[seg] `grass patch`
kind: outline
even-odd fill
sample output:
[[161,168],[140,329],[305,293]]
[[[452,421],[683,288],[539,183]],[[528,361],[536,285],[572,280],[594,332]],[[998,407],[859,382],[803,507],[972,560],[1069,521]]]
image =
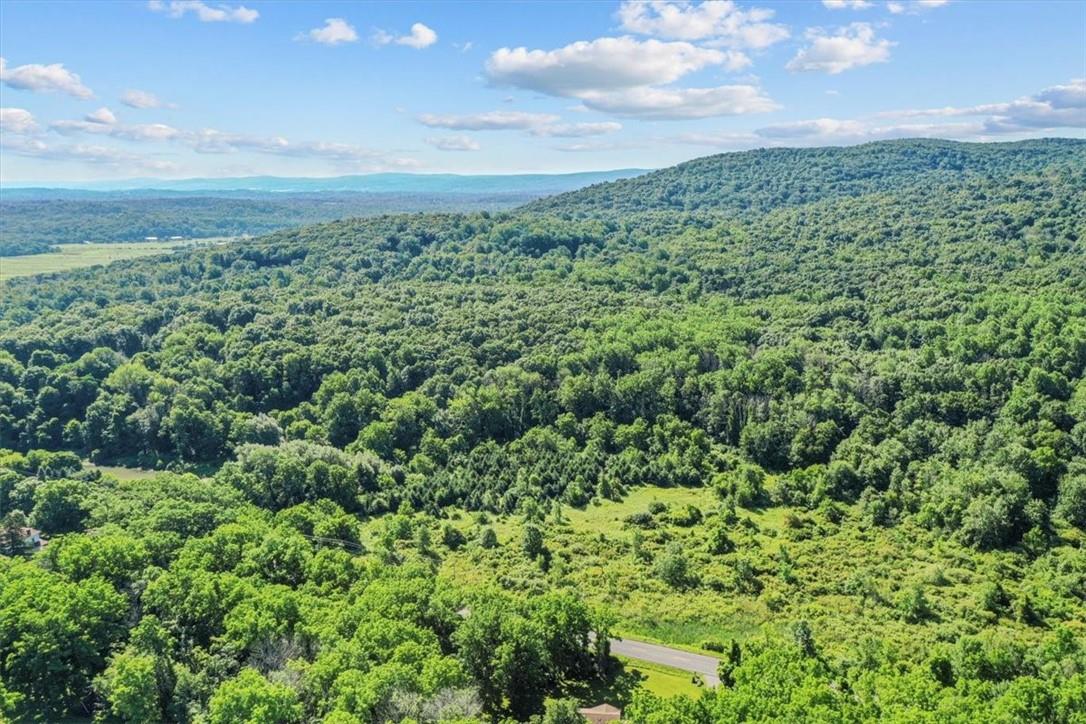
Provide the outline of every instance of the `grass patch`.
[[[979,609],[978,586],[999,578],[1012,601],[1027,595],[1039,605],[1062,598],[1044,572],[1065,563],[1043,557],[1034,563],[1011,551],[977,552],[908,520],[889,529],[867,525],[853,505],[838,524],[828,522],[819,512],[783,507],[760,510],[737,509],[734,522],[721,523],[720,503],[711,489],[646,487],[635,489],[622,501],[607,501],[581,509],[563,507],[560,519],[549,512],[541,523],[550,565],[528,559],[521,546],[524,524],[521,516],[487,514],[488,524],[496,531],[500,546],[486,551],[475,544],[480,529],[475,514],[460,511],[452,520],[434,521],[434,540],[440,524],[450,523],[463,532],[470,543],[456,552],[441,550],[440,576],[465,588],[489,585],[530,594],[555,589],[572,591],[614,613],[613,633],[697,652],[774,633],[785,634],[796,621],[807,620],[824,655],[848,656],[869,637],[879,637],[907,656],[923,657],[936,642],[952,640],[961,633],[997,629],[1024,642],[1037,642],[1048,629],[1017,619],[1010,605],[996,616]],[[686,553],[693,580],[689,586],[671,587],[656,574],[653,561],[675,543]],[[896,603],[910,586],[921,586],[933,612],[922,621],[906,621]],[[735,548],[728,553],[712,554],[707,544],[711,529],[723,523]],[[670,515],[688,505],[697,505],[704,518],[694,525],[675,525]],[[627,523],[627,516],[650,509],[658,510],[647,528]],[[1062,615],[1078,621],[1082,608]],[[641,536],[640,554],[633,547],[634,536]]]
[[593,706],[605,702],[621,708],[628,706],[636,689],[642,688],[656,695],[666,697],[682,694],[696,696],[705,689],[693,682],[692,675],[688,672],[661,665],[643,662],[623,657],[615,657],[615,664],[611,676],[605,681],[570,682],[563,690],[562,696],[574,698],[583,706]]
[[111,466],[99,465],[89,462],[84,462],[84,468],[99,471],[104,475],[108,475],[113,477],[120,481],[141,480],[153,478],[164,473],[164,471],[158,470],[150,470],[141,468],[120,466]]
[[140,243],[62,244],[59,251],[38,254],[9,257],[0,257],[0,282],[12,278],[40,274],[65,271],[73,269],[108,264],[116,261],[168,253],[177,248],[179,244],[146,242]]
[[17,277],[29,276],[108,264],[118,261],[169,253],[181,248],[228,242],[232,240],[228,236],[170,242],[89,243],[59,244],[59,251],[39,254],[0,257],[0,282]]

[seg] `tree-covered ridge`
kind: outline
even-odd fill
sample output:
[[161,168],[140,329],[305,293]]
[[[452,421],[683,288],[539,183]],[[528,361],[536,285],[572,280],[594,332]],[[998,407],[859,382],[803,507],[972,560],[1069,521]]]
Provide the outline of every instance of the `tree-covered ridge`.
[[[566,641],[563,667],[526,598],[542,592],[583,592],[620,616],[631,595],[664,622],[723,600],[762,615],[768,642],[747,632],[721,690],[695,702],[638,696],[628,712],[634,721],[732,721],[815,712],[813,720],[969,720],[992,708],[1006,721],[1072,721],[1086,697],[1081,636],[1086,620],[1086,569],[1081,563],[1086,519],[1086,184],[1081,143],[1050,141],[988,146],[902,141],[853,149],[759,152],[694,162],[668,172],[693,188],[715,163],[765,183],[746,208],[648,209],[634,215],[589,212],[603,193],[654,188],[634,179],[512,213],[388,216],[307,227],[225,247],[6,284],[0,307],[0,446],[19,451],[0,463],[0,503],[9,525],[26,519],[56,537],[48,552],[95,544],[117,525],[147,549],[111,580],[120,602],[79,630],[97,643],[59,666],[73,676],[61,700],[34,686],[32,673],[0,663],[7,690],[40,707],[108,706],[122,719],[114,677],[167,667],[176,678],[158,684],[165,718],[243,717],[245,700],[282,708],[281,721],[347,713],[364,722],[432,701],[460,700],[474,716],[528,716],[569,683],[597,676],[603,654]],[[407,617],[424,630],[398,633],[430,654],[399,659],[395,685],[379,688],[389,660],[372,658],[356,673],[321,658],[366,627],[344,612],[364,599],[368,568],[429,590],[467,573],[506,591],[466,617]],[[819,548],[844,555],[877,539],[904,569],[928,556],[955,573],[884,590],[868,577],[827,570],[813,550],[790,556],[780,539],[820,540]],[[643,489],[704,491],[698,506],[648,507],[583,537],[565,535],[561,507],[589,510]],[[209,482],[185,478],[130,488],[77,471],[79,457],[215,473]],[[347,622],[328,635],[309,610],[321,540],[347,542],[334,576],[344,591],[320,604],[322,615]],[[6,564],[23,587],[99,585],[85,567],[40,571],[34,562]],[[264,596],[306,610],[254,613],[275,653],[231,637],[227,617],[242,616]],[[870,648],[811,617],[833,600],[880,641]],[[144,631],[121,623],[127,608],[152,613],[172,643],[148,650]],[[810,155],[828,178],[805,202],[779,203],[782,189],[803,196],[811,178]],[[964,616],[958,597],[990,584],[983,616]],[[630,581],[602,584],[608,561],[623,562]],[[423,674],[454,663],[461,668],[436,685]],[[402,567],[416,553],[432,567]],[[873,175],[856,181],[866,153]],[[461,584],[451,596],[462,607],[469,597]],[[905,156],[909,173],[891,170]]]
[[916,189],[927,190],[968,177],[996,178],[1033,174],[1061,166],[1081,171],[1086,160],[1086,142],[1072,139],[1046,139],[1000,144],[968,143],[934,140],[883,141],[843,148],[773,148],[708,156],[631,179],[604,184],[535,201],[526,207],[534,210],[589,215],[660,210],[688,211],[703,210],[733,214],[758,214],[784,206],[799,206],[827,198]]

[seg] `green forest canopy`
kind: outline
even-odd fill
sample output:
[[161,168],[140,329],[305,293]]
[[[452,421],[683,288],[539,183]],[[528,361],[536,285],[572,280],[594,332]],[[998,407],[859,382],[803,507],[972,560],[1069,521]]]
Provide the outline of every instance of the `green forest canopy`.
[[[947,565],[967,566],[987,617],[941,621],[930,600],[940,583],[908,587],[887,602],[865,581],[842,582],[841,601],[861,600],[875,629],[896,632],[862,650],[837,651],[804,621],[775,620],[724,658],[723,685],[697,700],[635,694],[626,716],[644,722],[745,720],[1079,721],[1086,708],[1086,376],[1086,142],[1054,139],[1006,144],[897,141],[847,148],[765,150],[709,157],[643,176],[545,199],[508,213],[400,215],[335,222],[160,259],[8,282],[0,306],[0,449],[0,499],[8,531],[27,518],[53,538],[44,554],[0,562],[0,702],[14,712],[96,712],[119,720],[300,721],[529,717],[574,682],[609,676],[606,654],[587,642],[622,613],[589,607],[549,563],[557,505],[583,507],[645,486],[713,489],[719,509],[670,512],[665,531],[693,529],[736,573],[719,591],[757,602],[765,576],[782,576],[798,599],[818,595],[777,551],[776,571],[753,568],[744,556],[743,512],[779,508],[818,523],[820,536],[862,547],[866,530],[922,530]],[[715,584],[692,573],[686,534],[652,538],[662,512],[649,510],[612,532],[613,555],[645,558],[640,574],[692,596],[709,595]],[[497,542],[486,516],[516,516],[520,559],[551,573],[528,585],[505,576],[468,588],[433,572],[464,544],[482,556]],[[204,473],[125,484],[78,470],[80,458]],[[364,553],[359,521],[383,525],[376,549]],[[476,528],[453,524],[462,509],[478,517]],[[912,647],[935,630],[938,646]]]

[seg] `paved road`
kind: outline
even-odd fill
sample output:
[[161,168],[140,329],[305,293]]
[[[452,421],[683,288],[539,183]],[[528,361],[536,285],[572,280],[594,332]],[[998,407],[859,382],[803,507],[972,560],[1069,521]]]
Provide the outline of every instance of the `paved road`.
[[717,673],[718,659],[673,648],[634,640],[617,638],[610,641],[611,653],[630,658],[668,666],[700,675],[708,687],[716,687],[720,682]]
[[[699,675],[708,687],[716,687],[721,683],[717,673],[719,659],[657,644],[628,639],[611,638],[610,643],[611,653],[629,658],[667,666]],[[468,606],[456,611],[460,617],[467,618],[472,611]],[[595,632],[589,632],[589,638],[594,641],[596,637]]]

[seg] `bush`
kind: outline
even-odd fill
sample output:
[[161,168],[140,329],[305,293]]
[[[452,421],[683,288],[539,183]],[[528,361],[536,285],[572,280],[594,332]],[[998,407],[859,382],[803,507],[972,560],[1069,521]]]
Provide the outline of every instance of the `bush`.
[[637,512],[629,515],[624,518],[624,522],[631,525],[643,528],[654,528],[656,525],[656,521],[650,513],[646,512]]
[[721,497],[733,499],[736,505],[747,508],[755,507],[765,502],[765,472],[760,466],[753,464],[743,464],[735,470],[717,475],[713,483],[717,492]]
[[932,610],[922,587],[915,585],[907,588],[900,594],[897,601],[896,608],[902,620],[908,623],[920,623],[931,617]]
[[442,529],[442,543],[450,550],[456,551],[466,543],[465,535],[457,528],[450,524],[445,524]]
[[691,504],[688,504],[677,510],[671,513],[671,520],[673,524],[683,527],[690,527],[699,523],[702,519],[702,512],[698,507]]
[[482,549],[492,549],[498,547],[498,542],[496,534],[492,527],[487,526],[482,529],[479,538],[479,544]]
[[681,545],[677,541],[669,544],[664,554],[658,557],[654,566],[655,575],[673,588],[684,588],[692,583],[689,562]]

